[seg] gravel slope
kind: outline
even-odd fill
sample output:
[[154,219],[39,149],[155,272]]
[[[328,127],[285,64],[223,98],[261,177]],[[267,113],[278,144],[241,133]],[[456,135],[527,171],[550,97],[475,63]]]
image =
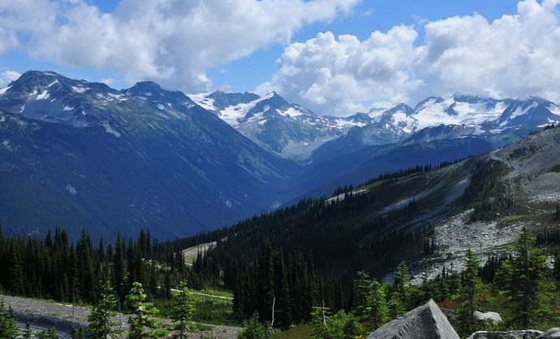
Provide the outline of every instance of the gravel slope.
[[[6,307],[12,307],[17,316],[34,315],[40,315],[33,321],[53,321],[59,330],[64,331],[68,330],[74,325],[87,326],[87,318],[90,312],[89,308],[47,301],[2,295],[0,295],[4,300]],[[219,339],[226,339],[237,338],[241,328],[237,327],[216,325],[208,325],[213,327],[211,331],[197,332],[189,334],[189,338],[194,338],[207,337]],[[125,323],[127,319],[126,315],[119,314],[116,320]]]

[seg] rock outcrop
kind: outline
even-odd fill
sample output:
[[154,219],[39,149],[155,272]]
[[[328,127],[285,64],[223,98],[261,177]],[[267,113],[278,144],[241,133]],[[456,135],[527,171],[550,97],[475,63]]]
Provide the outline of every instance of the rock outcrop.
[[475,318],[479,320],[489,322],[493,324],[497,324],[502,322],[502,319],[499,313],[495,312],[485,312],[475,311],[474,314]]
[[367,339],[411,339],[415,338],[432,339],[458,339],[460,338],[443,313],[434,301],[430,300],[429,302],[384,325],[369,335]]
[[494,332],[484,331],[478,331],[474,333],[466,339],[539,339],[543,333],[541,331],[533,330],[519,330],[517,331],[498,331]]

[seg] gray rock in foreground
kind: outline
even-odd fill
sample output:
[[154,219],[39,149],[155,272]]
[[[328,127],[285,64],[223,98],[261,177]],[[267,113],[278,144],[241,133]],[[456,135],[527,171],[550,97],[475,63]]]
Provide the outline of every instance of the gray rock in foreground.
[[560,338],[560,328],[552,328],[547,331],[540,336],[539,339],[545,339]]
[[413,339],[417,338],[430,339],[458,339],[460,338],[438,306],[432,299],[429,302],[384,325],[369,335],[367,339]]
[[474,314],[475,318],[482,321],[487,321],[492,323],[495,324],[501,323],[503,321],[499,313],[495,312],[485,312],[475,311]]
[[520,330],[516,331],[505,331],[499,332],[477,331],[467,338],[469,339],[536,339],[541,338],[542,332],[535,330]]

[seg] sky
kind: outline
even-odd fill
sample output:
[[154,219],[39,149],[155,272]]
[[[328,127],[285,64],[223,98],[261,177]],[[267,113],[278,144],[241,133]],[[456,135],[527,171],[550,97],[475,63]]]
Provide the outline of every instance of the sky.
[[413,105],[427,96],[476,95],[498,98],[537,96],[560,102],[560,0],[467,0],[461,1],[437,0],[101,0],[0,0],[0,87],[4,87],[26,70],[51,70],[73,78],[104,82],[115,88],[126,88],[141,80],[157,81],[165,88],[197,93],[218,90],[241,92],[252,91],[261,94],[273,91],[320,114],[345,116],[377,106],[391,105],[402,102]]

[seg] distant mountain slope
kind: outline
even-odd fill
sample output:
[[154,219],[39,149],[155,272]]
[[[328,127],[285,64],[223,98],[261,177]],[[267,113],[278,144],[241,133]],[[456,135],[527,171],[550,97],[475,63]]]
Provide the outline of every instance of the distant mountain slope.
[[384,275],[403,259],[412,264],[414,270],[419,270],[421,259],[429,260],[436,271],[453,263],[456,269],[461,268],[463,255],[469,248],[475,251],[483,260],[502,251],[506,245],[514,240],[523,226],[539,231],[558,229],[558,221],[553,218],[560,200],[560,126],[533,133],[514,145],[473,158],[468,159],[433,170],[420,167],[378,178],[358,187],[340,191],[332,198],[321,200],[304,200],[293,206],[268,215],[253,218],[206,236],[205,241],[222,239],[210,254],[218,263],[233,257],[250,262],[262,246],[263,239],[267,239],[273,247],[287,251],[296,250],[305,253],[312,253],[319,267],[325,272],[348,273],[363,267],[378,276]]
[[219,117],[250,139],[269,151],[282,157],[302,161],[306,161],[314,150],[326,142],[334,139],[343,135],[352,127],[362,125],[362,122],[341,118],[318,115],[303,107],[288,102],[274,91],[263,97],[250,93],[233,93],[215,92],[208,95],[190,95],[198,104],[213,112]]
[[560,107],[554,103],[540,98],[532,97],[525,100],[506,99],[502,100],[469,96],[454,96],[447,99],[436,97],[430,97],[417,104],[414,109],[402,104],[387,110],[373,110],[366,114],[362,113],[346,118],[352,120],[368,121],[364,125],[352,128],[348,133],[321,146],[314,152],[312,159],[317,162],[335,158],[340,155],[353,153],[374,145],[405,144],[421,143],[437,140],[449,140],[463,138],[472,138],[483,139],[495,145],[501,145],[505,140],[514,141],[532,131],[550,124],[560,123]]
[[197,105],[182,93],[163,90],[155,83],[139,83],[127,90],[118,91],[101,84],[69,79],[53,72],[27,72],[0,93],[0,192],[0,219],[9,232],[24,233],[61,225],[74,234],[85,228],[95,234],[114,237],[117,232],[126,233],[141,227],[150,227],[159,238],[166,238],[212,229],[272,208],[287,199],[283,188],[299,170],[298,166],[269,154],[209,112]]

